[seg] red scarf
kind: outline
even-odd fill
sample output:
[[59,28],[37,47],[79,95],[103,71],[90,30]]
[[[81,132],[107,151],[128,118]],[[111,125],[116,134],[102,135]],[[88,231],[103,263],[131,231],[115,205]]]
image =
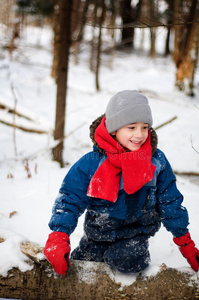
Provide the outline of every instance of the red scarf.
[[140,149],[130,152],[126,152],[123,147],[116,142],[111,136],[108,132],[105,125],[105,116],[95,131],[95,140],[101,148],[106,151],[107,158],[100,166],[97,170],[92,178],[87,191],[87,196],[105,199],[111,202],[116,202],[120,185],[120,173],[122,170],[123,182],[123,187],[127,194],[131,194],[136,192],[138,190],[145,184],[153,179],[154,174],[156,167],[151,163],[152,155],[152,148],[150,144],[151,139],[150,130],[147,139]]

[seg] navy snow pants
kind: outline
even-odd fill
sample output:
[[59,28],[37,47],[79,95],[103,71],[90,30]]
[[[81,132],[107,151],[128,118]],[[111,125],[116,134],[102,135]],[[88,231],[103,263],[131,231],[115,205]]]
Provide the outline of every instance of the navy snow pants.
[[77,260],[93,261],[100,262],[104,262],[114,269],[122,273],[139,272],[145,269],[149,265],[150,259],[150,255],[148,249],[148,239],[142,236],[138,236],[132,239],[120,240],[113,243],[107,242],[97,242],[89,239],[84,235],[80,241],[80,242],[78,247],[72,252],[71,257],[72,259]]

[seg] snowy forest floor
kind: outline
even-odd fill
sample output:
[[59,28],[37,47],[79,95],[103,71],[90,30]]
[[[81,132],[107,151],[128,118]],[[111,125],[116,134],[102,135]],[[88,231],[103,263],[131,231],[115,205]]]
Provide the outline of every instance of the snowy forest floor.
[[[18,47],[11,58],[2,46],[0,50],[0,119],[5,123],[0,123],[0,178],[1,182],[0,215],[0,238],[4,241],[0,243],[0,274],[4,279],[15,270],[25,275],[31,272],[25,256],[20,250],[20,244],[29,241],[36,243],[43,248],[49,232],[48,224],[52,207],[62,181],[71,165],[87,152],[92,150],[92,144],[89,138],[89,126],[95,118],[104,113],[107,104],[111,96],[123,89],[136,89],[144,93],[149,99],[153,114],[155,128],[173,118],[174,121],[158,129],[159,147],[165,154],[169,160],[176,174],[197,174],[199,169],[199,141],[198,137],[199,121],[199,74],[197,68],[195,76],[195,96],[191,98],[175,89],[175,67],[170,57],[163,57],[163,42],[165,38],[166,31],[162,28],[157,35],[157,57],[151,60],[147,55],[149,39],[145,33],[145,47],[144,52],[139,54],[137,49],[131,53],[115,52],[112,62],[112,67],[109,66],[110,56],[103,54],[100,72],[100,83],[101,91],[97,93],[94,86],[95,76],[89,69],[89,49],[87,44],[79,56],[79,63],[75,66],[72,54],[69,69],[66,121],[66,135],[64,153],[65,167],[60,169],[58,163],[51,161],[51,149],[54,144],[53,138],[56,98],[56,86],[54,81],[50,76],[52,61],[52,31],[48,28],[27,27],[18,43]],[[155,237],[150,239],[151,266],[141,274],[121,275],[110,270],[99,278],[88,288],[86,272],[81,273],[84,279],[79,291],[82,295],[87,290],[94,299],[197,299],[199,280],[197,275],[191,269],[172,240],[172,235],[162,227]],[[199,176],[177,176],[177,184],[184,197],[184,205],[189,210],[190,222],[189,228],[193,239],[199,248],[199,241],[198,229],[199,225]],[[84,214],[79,220],[77,228],[71,236],[71,246],[72,250],[76,247],[83,233]],[[41,134],[26,132],[4,124],[13,122],[21,127],[48,132]],[[135,46],[138,50],[140,30],[136,30]],[[5,41],[4,27],[0,29],[1,40]],[[14,116],[10,111],[16,108],[19,114]],[[94,267],[93,273],[101,274],[99,270]],[[0,298],[4,287],[0,285]],[[69,278],[73,273],[73,267],[69,273]],[[65,285],[68,279],[66,275]]]

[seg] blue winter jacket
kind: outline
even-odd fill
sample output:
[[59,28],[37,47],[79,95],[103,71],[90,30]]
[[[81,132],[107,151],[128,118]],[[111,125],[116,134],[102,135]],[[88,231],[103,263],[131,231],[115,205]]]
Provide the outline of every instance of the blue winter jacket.
[[121,177],[120,188],[117,200],[114,204],[104,199],[92,198],[87,196],[87,191],[90,180],[102,162],[106,159],[106,155],[102,153],[95,147],[93,151],[89,152],[73,165],[64,179],[53,208],[53,213],[49,224],[50,230],[64,232],[69,235],[73,232],[77,225],[78,219],[82,213],[86,210],[84,229],[88,238],[98,241],[106,241],[113,242],[120,239],[129,239],[139,235],[153,236],[159,230],[161,222],[176,238],[187,233],[188,219],[187,209],[182,206],[183,197],[176,186],[176,179],[169,163],[162,151],[157,149],[153,155],[152,162],[156,167],[156,169],[153,180],[143,186],[140,190],[133,194],[129,195],[124,191]]

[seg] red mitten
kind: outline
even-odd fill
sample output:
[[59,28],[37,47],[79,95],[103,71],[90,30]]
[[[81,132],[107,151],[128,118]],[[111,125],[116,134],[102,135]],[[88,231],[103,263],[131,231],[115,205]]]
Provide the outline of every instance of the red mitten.
[[62,232],[52,232],[49,236],[45,246],[44,249],[44,254],[48,260],[52,265],[57,273],[61,275],[66,275],[67,270],[70,265],[70,256],[69,258],[70,252],[70,241],[69,237],[66,233]]
[[188,231],[184,236],[173,238],[173,240],[179,247],[180,245],[180,250],[182,254],[187,260],[190,265],[195,272],[197,272],[199,269],[199,251],[195,246],[195,244],[191,238],[190,234]]

